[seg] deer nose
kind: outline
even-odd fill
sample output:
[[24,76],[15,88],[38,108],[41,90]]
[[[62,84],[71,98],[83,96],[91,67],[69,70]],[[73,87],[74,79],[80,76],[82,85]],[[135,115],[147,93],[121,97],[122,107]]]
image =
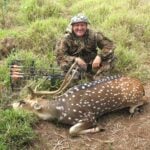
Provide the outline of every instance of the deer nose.
[[24,104],[26,104],[24,100],[20,100],[20,101],[12,103],[11,106],[15,109]]
[[14,102],[13,104],[12,102],[12,107],[15,109],[19,107],[20,105],[20,103],[18,102]]
[[19,102],[21,106],[21,104],[25,104],[27,103],[23,100],[20,100]]

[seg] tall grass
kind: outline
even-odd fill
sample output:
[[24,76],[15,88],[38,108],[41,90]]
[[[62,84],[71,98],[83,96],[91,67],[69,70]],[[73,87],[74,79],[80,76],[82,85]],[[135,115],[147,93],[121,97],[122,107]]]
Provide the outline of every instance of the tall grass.
[[49,0],[29,0],[27,1],[22,3],[21,10],[22,15],[23,15],[27,22],[28,21],[34,21],[38,19],[45,19],[53,16],[58,17],[60,16],[64,9],[63,5],[62,4],[60,5],[57,1]]
[[63,17],[57,18],[52,17],[52,18],[47,19],[43,20],[38,20],[34,22],[31,24],[30,25],[27,30],[21,33],[17,38],[18,48],[21,49],[30,49],[36,52],[44,54],[49,53],[47,52],[52,51],[56,42],[56,40],[65,29],[65,28],[67,24],[67,20],[62,18]]
[[[62,37],[72,15],[79,13],[83,13],[89,17],[91,23],[90,27],[97,31],[100,31],[113,40],[116,46],[115,54],[118,59],[116,63],[116,72],[133,76],[135,76],[143,80],[150,81],[150,56],[149,52],[150,42],[150,24],[149,26],[150,18],[149,16],[150,12],[150,3],[146,0],[108,0],[110,1],[102,0],[55,0],[17,0],[11,1],[9,0],[7,4],[7,9],[5,9],[5,13],[1,11],[0,14],[0,28],[5,21],[5,29],[0,29],[0,40],[9,37],[15,38],[16,50],[10,54],[8,57],[4,59],[0,62],[0,86],[8,88],[10,84],[9,75],[9,64],[15,59],[21,59],[25,60],[25,66],[29,66],[34,59],[37,68],[42,66],[45,70],[49,68],[50,64],[54,64],[54,67],[57,67],[54,49],[57,40]],[[7,104],[12,101],[11,93],[2,92],[0,96],[0,149],[26,149],[26,146],[36,138],[31,128],[34,120],[29,114],[16,112],[11,110],[7,110]],[[48,87],[52,86],[48,84],[44,87],[44,81],[37,81],[42,83],[39,88],[50,88]],[[2,11],[2,8],[0,4],[0,8]],[[1,4],[4,1],[0,1]]]
[[1,0],[0,3],[0,27],[5,28],[12,28],[10,27],[15,26],[21,24],[22,21],[20,20],[22,19],[18,19],[18,12],[20,8],[20,6],[19,8],[21,0],[15,1],[5,0]]

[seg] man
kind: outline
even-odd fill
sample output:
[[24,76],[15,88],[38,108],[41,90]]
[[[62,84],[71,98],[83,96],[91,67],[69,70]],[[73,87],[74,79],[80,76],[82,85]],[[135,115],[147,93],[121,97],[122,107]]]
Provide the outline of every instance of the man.
[[89,75],[92,76],[96,74],[98,76],[108,75],[113,66],[113,63],[115,59],[114,54],[114,46],[112,41],[99,32],[95,32],[88,28],[89,21],[87,17],[81,14],[78,14],[72,18],[70,24],[71,26],[71,30],[66,33],[63,39],[60,40],[56,45],[56,55],[57,61],[64,73],[66,73],[72,64],[76,61],[79,67],[83,70]]

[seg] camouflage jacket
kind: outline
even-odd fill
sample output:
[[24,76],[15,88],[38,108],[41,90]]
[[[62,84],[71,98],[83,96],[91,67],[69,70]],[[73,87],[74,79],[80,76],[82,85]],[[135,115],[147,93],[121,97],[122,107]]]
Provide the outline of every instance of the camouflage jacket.
[[84,37],[82,38],[80,38],[76,37],[74,33],[66,33],[64,37],[56,44],[56,49],[55,47],[57,61],[60,66],[63,70],[68,69],[73,62],[75,57],[79,57],[81,58],[88,64],[92,63],[92,62],[97,55],[101,56],[102,60],[102,61],[106,61],[111,62],[111,61],[114,57],[114,45],[112,41],[99,32],[95,32],[89,29],[87,29],[87,31]]

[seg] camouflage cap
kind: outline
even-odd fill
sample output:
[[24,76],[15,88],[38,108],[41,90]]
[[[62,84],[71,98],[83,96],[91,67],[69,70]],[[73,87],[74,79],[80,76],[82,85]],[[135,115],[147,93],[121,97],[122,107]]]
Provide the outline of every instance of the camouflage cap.
[[88,17],[84,16],[86,15],[81,14],[77,14],[77,15],[71,18],[71,22],[70,23],[71,25],[75,23],[83,22],[89,24],[90,24]]

